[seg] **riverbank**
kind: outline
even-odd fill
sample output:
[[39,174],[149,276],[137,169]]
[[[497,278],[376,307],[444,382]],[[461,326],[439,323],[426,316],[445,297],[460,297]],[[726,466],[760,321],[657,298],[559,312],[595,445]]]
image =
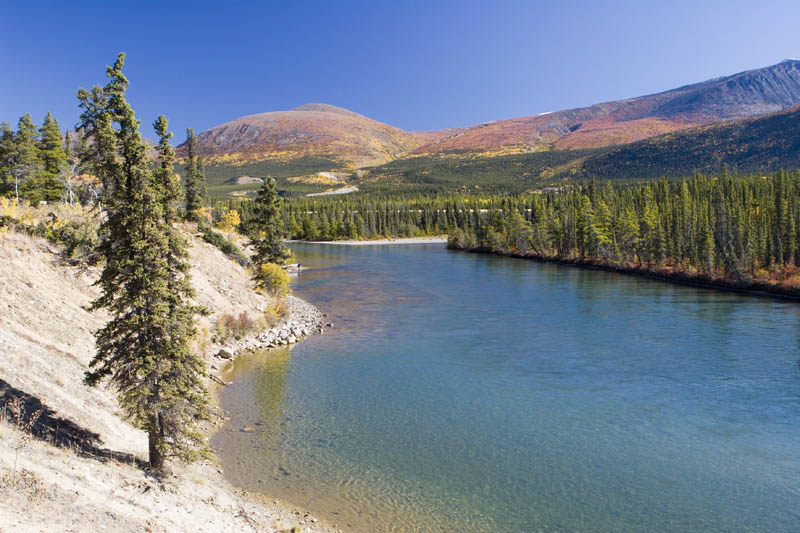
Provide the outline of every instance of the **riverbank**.
[[332,323],[324,323],[324,315],[315,307],[309,303],[290,294],[287,298],[288,304],[288,316],[282,321],[274,326],[234,341],[212,346],[211,351],[218,359],[231,360],[246,352],[296,344],[308,336],[315,333],[324,333],[326,324],[329,328]]
[[530,254],[519,254],[508,252],[500,252],[485,248],[464,248],[452,247],[450,248],[470,253],[487,254],[529,260],[544,263],[549,263],[588,269],[605,271],[665,282],[736,293],[758,297],[776,298],[796,301],[800,300],[800,288],[784,287],[778,284],[753,281],[748,282],[722,278],[712,277],[703,273],[693,273],[671,270],[665,267],[656,268],[610,265],[590,258],[578,259],[553,258]]
[[328,244],[352,246],[396,245],[423,244],[444,244],[448,241],[446,236],[433,236],[431,237],[418,237],[387,239],[365,240],[344,240],[322,241],[287,241],[290,242],[299,242],[311,244]]
[[[0,404],[3,408],[0,426],[0,530],[71,531],[291,531],[328,533],[332,530],[295,505],[236,488],[226,481],[217,462],[202,461],[189,465],[174,463],[163,484],[155,481],[142,469],[147,457],[147,435],[122,419],[113,389],[105,386],[86,387],[82,377],[94,353],[94,333],[108,318],[102,312],[88,313],[87,306],[98,294],[94,283],[99,272],[96,267],[70,266],[61,259],[59,250],[47,241],[10,231],[0,242]],[[248,272],[213,247],[194,238],[189,253],[197,302],[212,313],[198,319],[198,348],[207,354],[209,374],[217,377],[228,363],[213,355],[220,350],[211,337],[215,320],[224,314],[258,316],[266,311],[270,301],[251,290]],[[291,299],[289,319],[275,328],[280,341],[284,330],[303,336],[304,327],[310,335],[318,318],[313,309],[299,299]],[[208,434],[224,422],[225,413],[212,406]],[[11,407],[16,398],[22,398],[20,415],[15,418]],[[248,338],[236,351],[246,349],[253,340]]]

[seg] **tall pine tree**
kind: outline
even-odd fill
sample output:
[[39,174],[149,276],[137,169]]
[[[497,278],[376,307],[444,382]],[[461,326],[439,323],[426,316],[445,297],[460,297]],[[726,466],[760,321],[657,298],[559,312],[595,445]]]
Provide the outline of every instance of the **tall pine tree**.
[[39,157],[39,152],[37,144],[38,134],[30,115],[26,114],[19,119],[18,127],[14,137],[14,154],[12,160],[11,171],[14,182],[15,197],[18,201],[21,187],[25,186],[29,181],[37,178],[41,170],[41,163]]
[[119,403],[129,420],[149,434],[149,463],[155,472],[162,473],[167,457],[192,458],[203,445],[194,423],[206,415],[206,392],[201,379],[205,373],[202,360],[190,352],[189,342],[194,334],[193,317],[196,310],[188,301],[191,296],[184,244],[171,225],[176,209],[175,181],[165,119],[155,122],[160,141],[159,147],[160,165],[152,172],[134,113],[124,96],[129,81],[123,76],[124,54],[120,54],[113,67],[107,67],[108,82],[105,87],[79,91],[78,97],[84,110],[81,126],[85,136],[92,139],[93,169],[102,172],[106,210],[100,248],[106,260],[99,282],[103,294],[92,304],[94,309],[105,308],[112,317],[106,326],[96,333],[97,352],[86,375],[87,384],[93,385],[108,377],[117,391]]
[[192,128],[188,128],[186,144],[187,148],[187,157],[185,187],[185,194],[186,204],[185,219],[192,221],[199,221],[199,211],[208,205],[208,196],[206,182],[203,170],[202,161],[200,157],[197,153],[197,138]]
[[63,188],[60,181],[67,166],[66,154],[62,142],[62,137],[58,123],[48,111],[43,124],[39,131],[40,135],[39,142],[39,158],[41,162],[41,172],[31,184],[30,198],[32,202],[46,201],[51,202],[61,200]]
[[263,266],[270,263],[280,265],[284,265],[291,255],[290,251],[282,244],[280,201],[276,192],[276,184],[274,178],[269,177],[263,183],[255,200],[253,216],[250,227],[251,238],[250,243],[254,249],[251,259],[254,273],[253,277],[257,287],[263,290],[268,284],[269,280],[265,278],[266,272]]
[[15,156],[14,133],[8,123],[4,122],[0,122],[0,194],[7,194],[14,190],[14,179],[12,172]]

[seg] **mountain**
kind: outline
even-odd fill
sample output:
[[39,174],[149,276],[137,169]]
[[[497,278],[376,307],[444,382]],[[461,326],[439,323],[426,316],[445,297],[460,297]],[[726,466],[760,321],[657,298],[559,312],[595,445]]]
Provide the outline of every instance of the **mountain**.
[[[344,172],[363,190],[413,186],[423,191],[469,183],[473,186],[491,185],[498,192],[507,186],[528,189],[543,180],[586,177],[637,178],[719,170],[723,161],[740,170],[792,166],[792,142],[785,132],[794,131],[795,115],[779,113],[800,104],[800,60],[787,60],[777,64],[645,96],[533,116],[513,118],[469,127],[423,132],[407,132],[341,108],[322,104],[309,104],[290,110],[242,117],[199,134],[198,150],[207,160],[206,171],[212,193],[218,196],[257,188],[236,181],[240,176],[276,177],[284,194],[307,194],[324,190],[317,176],[321,172]],[[765,122],[744,120],[766,115]],[[514,177],[523,176],[525,184]]]
[[786,60],[778,64],[686,86],[652,95],[598,104],[588,107],[496,121],[463,129],[416,148],[413,154],[470,153],[496,154],[523,153],[546,149],[594,148],[628,143],[662,134],[723,120],[751,117],[777,111],[800,104],[800,60]]
[[788,110],[761,117],[704,126],[648,139],[615,148],[584,159],[572,176],[583,177],[634,179],[653,178],[664,176],[687,176],[695,172],[708,173],[719,172],[723,165],[727,165],[731,170],[743,173],[768,172],[783,169],[800,169],[800,105]]
[[450,158],[435,156],[422,156],[398,160],[369,170],[360,186],[365,192],[391,192],[434,193],[446,190],[477,190],[494,193],[516,193],[540,189],[544,186],[559,185],[565,180],[612,179],[634,180],[689,176],[696,172],[707,174],[719,173],[725,165],[734,173],[768,173],[783,169],[800,169],[800,105],[787,110],[762,116],[695,127],[615,147],[568,150],[558,150],[498,156],[478,156],[466,158]]
[[[198,151],[208,162],[235,165],[266,160],[285,162],[306,158],[331,160],[344,168],[350,168],[381,164],[404,156],[424,142],[415,135],[338,107],[322,104],[309,104],[287,111],[270,112],[242,117],[198,134]],[[185,150],[182,144],[178,153],[184,156]]]

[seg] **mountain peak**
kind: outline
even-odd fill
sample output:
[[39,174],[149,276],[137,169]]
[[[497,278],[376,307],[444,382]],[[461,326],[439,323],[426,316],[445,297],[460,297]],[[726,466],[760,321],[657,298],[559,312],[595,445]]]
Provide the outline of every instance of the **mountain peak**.
[[275,111],[241,117],[198,134],[198,152],[210,161],[219,160],[231,165],[271,159],[280,160],[290,160],[302,158],[315,158],[336,161],[342,169],[381,164],[405,155],[421,144],[420,140],[414,135],[342,108],[326,104],[311,103],[286,111]]
[[321,112],[352,116],[362,116],[347,109],[323,103],[308,103],[295,108],[290,111],[311,112]]

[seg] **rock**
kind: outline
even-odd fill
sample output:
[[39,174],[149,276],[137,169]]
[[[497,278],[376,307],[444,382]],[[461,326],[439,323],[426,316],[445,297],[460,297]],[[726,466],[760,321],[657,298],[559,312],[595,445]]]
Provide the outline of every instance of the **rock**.
[[231,359],[233,358],[233,354],[229,349],[225,348],[221,348],[217,353],[216,356],[225,359]]
[[297,342],[297,338],[296,337],[292,335],[293,336],[289,336],[287,340],[289,344],[293,344]]

